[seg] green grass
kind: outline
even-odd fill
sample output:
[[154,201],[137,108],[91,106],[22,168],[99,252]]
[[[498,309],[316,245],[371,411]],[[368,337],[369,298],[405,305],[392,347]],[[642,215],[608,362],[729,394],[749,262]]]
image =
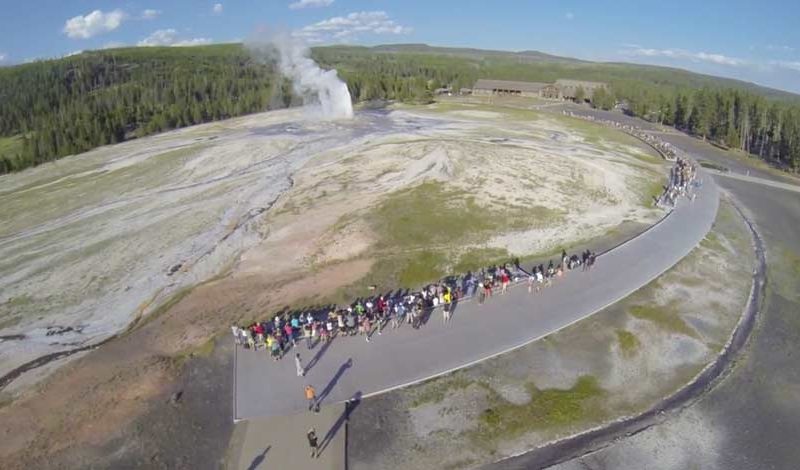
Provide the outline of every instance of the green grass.
[[441,278],[446,274],[445,270],[448,262],[448,258],[443,253],[434,251],[422,251],[411,256],[401,265],[403,266],[398,275],[398,280],[401,286],[416,286]]
[[788,300],[796,302],[800,302],[800,265],[800,255],[787,246],[782,244],[775,243],[769,260],[770,282],[780,295]]
[[617,338],[620,348],[624,356],[629,357],[634,356],[638,349],[639,349],[640,343],[637,337],[629,331],[620,329],[616,330]]
[[483,232],[489,231],[493,226],[481,213],[481,208],[465,192],[442,189],[441,183],[427,182],[413,188],[401,191],[387,198],[368,218],[372,223],[374,231],[381,235],[380,248],[391,247],[395,249],[430,246],[445,243],[450,244],[468,240]]
[[377,253],[378,260],[367,277],[336,295],[343,298],[345,294],[363,295],[365,285],[376,285],[381,288],[414,287],[437,280],[448,274],[459,274],[509,259],[508,253],[504,250],[478,248],[464,251],[463,247],[483,243],[498,231],[515,231],[540,226],[557,224],[563,217],[563,213],[539,206],[509,206],[501,208],[489,208],[479,205],[471,195],[463,191],[447,189],[441,183],[427,182],[418,186],[397,192],[386,198],[365,216],[378,240],[373,253]]
[[642,178],[637,179],[637,185],[633,187],[637,192],[639,196],[640,204],[645,207],[653,207],[655,199],[659,197],[663,193],[664,181],[662,176],[658,175],[653,180]]
[[479,248],[470,250],[460,255],[457,262],[453,267],[453,271],[457,273],[465,273],[469,271],[475,271],[485,267],[506,262],[510,260],[511,256],[506,249],[498,248]]
[[195,347],[188,348],[180,351],[173,356],[174,364],[180,367],[184,365],[190,359],[198,357],[207,358],[211,356],[215,350],[216,338],[217,337],[213,336],[203,343]]
[[415,394],[411,400],[410,408],[415,408],[422,405],[438,403],[445,399],[448,395],[456,391],[464,389],[476,382],[464,377],[460,372],[455,373],[433,379],[420,385],[414,392]]
[[6,137],[0,137],[0,157],[6,157],[10,159],[15,159],[17,155],[21,153],[22,149],[22,138],[21,134],[16,136]]
[[697,335],[680,316],[673,302],[667,305],[647,304],[649,305],[635,305],[628,308],[628,313],[636,318],[650,321],[662,328],[668,331],[692,337]]
[[712,251],[720,251],[724,249],[721,241],[717,233],[716,234],[712,229],[700,243],[701,247],[708,249]]
[[539,111],[510,106],[506,103],[500,104],[472,103],[464,103],[453,100],[446,101],[438,101],[434,104],[427,107],[426,109],[433,112],[446,113],[457,111],[471,111],[469,110],[492,112],[501,114],[507,118],[519,121],[529,121],[541,119],[542,115]]
[[604,395],[605,391],[600,387],[596,378],[592,376],[581,376],[570,389],[548,389],[540,390],[532,383],[528,383],[527,387],[532,399],[528,403],[519,405],[507,401],[490,389],[490,397],[493,404],[480,414],[478,430],[471,433],[472,439],[484,447],[495,443],[514,439],[530,431],[563,426],[601,417],[603,412],[593,400]]

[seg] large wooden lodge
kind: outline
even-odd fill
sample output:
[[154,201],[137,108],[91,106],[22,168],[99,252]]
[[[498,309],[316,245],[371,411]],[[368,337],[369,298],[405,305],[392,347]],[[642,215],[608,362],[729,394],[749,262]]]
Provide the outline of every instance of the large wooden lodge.
[[549,99],[575,100],[578,94],[578,90],[582,88],[585,100],[591,100],[596,89],[607,88],[607,83],[565,79],[559,79],[554,83],[532,82],[478,79],[472,90],[473,95],[503,95],[544,98]]

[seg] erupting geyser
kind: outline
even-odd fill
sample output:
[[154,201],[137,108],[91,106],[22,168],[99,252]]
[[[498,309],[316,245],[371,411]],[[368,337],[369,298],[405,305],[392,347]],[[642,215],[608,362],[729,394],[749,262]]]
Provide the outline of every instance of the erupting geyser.
[[321,117],[332,119],[348,119],[353,117],[353,111],[351,97],[347,86],[338,76],[336,70],[322,70],[314,60],[310,58],[310,50],[301,39],[292,36],[286,33],[273,35],[269,39],[252,41],[248,44],[248,48],[263,59],[275,61],[282,74],[292,82],[294,92],[303,98],[305,105],[318,112]]

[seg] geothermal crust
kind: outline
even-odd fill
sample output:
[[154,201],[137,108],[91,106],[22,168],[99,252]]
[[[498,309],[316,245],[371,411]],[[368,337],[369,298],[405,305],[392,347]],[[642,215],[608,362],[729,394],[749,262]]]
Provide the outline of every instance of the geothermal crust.
[[[277,111],[203,125],[107,147],[0,178],[0,204],[4,209],[0,238],[0,376],[40,356],[96,343],[117,333],[181,291],[232,268],[231,276],[265,275],[277,280],[304,275],[315,266],[369,254],[378,236],[369,225],[370,210],[397,192],[428,182],[470,194],[478,206],[492,214],[524,207],[543,207],[551,217],[496,230],[491,237],[453,249],[502,248],[515,255],[540,253],[606,233],[624,222],[648,224],[662,215],[650,207],[646,191],[666,173],[660,163],[633,142],[614,135],[597,135],[557,117],[463,106],[431,106],[359,112],[350,121],[323,121],[310,118],[303,110]],[[20,378],[5,391],[15,391],[45,374]]]

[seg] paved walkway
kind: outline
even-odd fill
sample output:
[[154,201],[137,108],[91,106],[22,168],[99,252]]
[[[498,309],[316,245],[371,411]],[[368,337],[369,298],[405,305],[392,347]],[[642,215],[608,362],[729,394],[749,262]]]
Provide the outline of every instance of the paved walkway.
[[[288,417],[259,418],[240,423],[235,432],[231,446],[231,462],[225,467],[232,470],[282,469],[303,470],[345,470],[346,428],[345,404],[326,406],[318,415],[308,412]],[[311,459],[306,434],[313,426],[318,437],[319,458]]]
[[720,176],[763,185],[795,192],[800,192],[800,186],[787,183],[754,176],[740,174],[736,173],[713,170],[707,170],[707,172],[716,176]]
[[599,257],[591,272],[571,272],[539,294],[530,295],[524,287],[517,287],[504,296],[495,296],[482,305],[467,300],[456,306],[451,322],[444,327],[440,309],[434,312],[427,324],[418,331],[406,326],[398,330],[387,329],[382,336],[374,335],[370,344],[361,337],[337,338],[327,345],[318,345],[310,351],[301,343],[298,348],[305,365],[312,365],[305,378],[296,376],[293,354],[276,363],[269,359],[267,352],[237,349],[235,364],[234,416],[237,420],[287,415],[305,410],[303,389],[306,384],[313,384],[324,406],[359,396],[368,396],[430,378],[514,349],[572,324],[627,296],[670,268],[690,252],[709,231],[717,211],[719,200],[718,189],[710,176],[701,174],[705,181],[694,203],[682,199],[671,215],[643,234]]

